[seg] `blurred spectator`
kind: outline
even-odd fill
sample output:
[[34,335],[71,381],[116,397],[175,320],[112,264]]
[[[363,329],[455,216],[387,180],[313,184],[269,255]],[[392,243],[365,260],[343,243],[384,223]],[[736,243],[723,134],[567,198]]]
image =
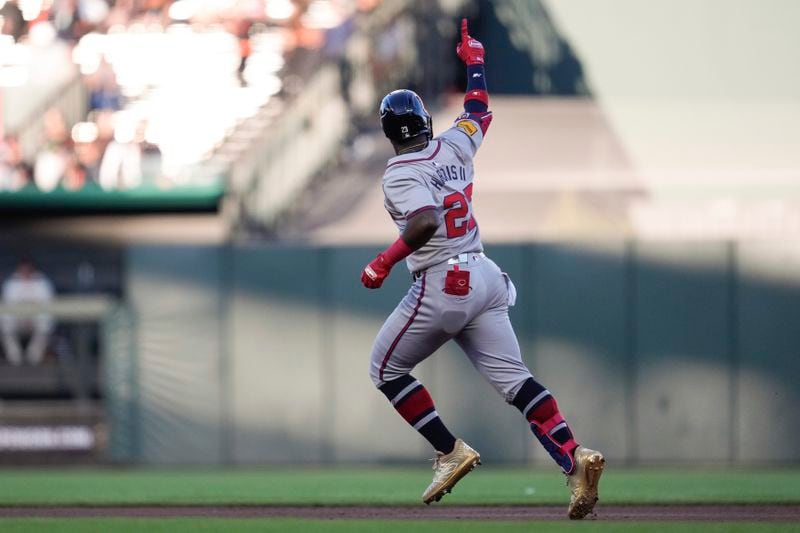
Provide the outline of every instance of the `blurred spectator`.
[[68,142],[69,138],[69,134],[64,117],[60,110],[54,108],[46,111],[43,118],[44,122],[44,128],[45,142],[52,144],[62,145]]
[[100,164],[98,182],[104,190],[127,189],[138,187],[142,182],[142,168],[141,164],[142,152],[136,137],[135,125],[127,124],[120,124],[115,129],[114,139],[107,145]]
[[141,152],[141,172],[143,177],[157,178],[162,175],[162,155],[158,145],[150,142],[146,139],[146,133],[148,125],[147,121],[141,121],[138,126],[135,140],[138,144]]
[[350,106],[350,88],[353,74],[350,62],[346,57],[347,45],[351,36],[356,31],[356,21],[355,17],[349,17],[337,26],[330,29],[326,32],[326,38],[323,53],[326,57],[336,62],[340,71],[340,88],[342,96],[346,103]]
[[80,22],[78,16],[78,4],[77,0],[54,0],[51,10],[51,16],[53,24],[59,38],[66,40],[76,39],[79,34],[79,28]]
[[84,182],[97,182],[99,175],[100,158],[104,147],[97,139],[91,142],[76,142],[75,147],[75,153],[76,163],[79,164],[84,173]]
[[238,70],[239,81],[245,86],[246,82],[243,75],[248,58],[252,55],[252,45],[250,41],[250,32],[253,26],[253,21],[245,19],[240,19],[229,24],[233,28],[228,30],[237,37],[239,54],[240,58]]
[[98,70],[94,73],[85,77],[85,81],[89,94],[89,111],[100,109],[103,110],[119,110],[122,106],[122,96],[113,71],[110,66],[105,60],[101,60]]
[[95,143],[99,152],[98,159],[105,151],[109,143],[113,140],[114,136],[113,113],[109,110],[102,110],[92,114],[89,118],[97,125],[97,135]]
[[87,175],[86,171],[80,163],[76,154],[70,154],[67,158],[65,170],[62,184],[65,189],[73,191],[83,188],[87,180]]
[[76,190],[81,188],[88,182],[98,183],[102,157],[107,147],[114,137],[113,118],[113,111],[105,110],[96,110],[90,113],[87,122],[82,122],[75,125],[72,130],[72,140],[74,144],[74,157],[68,158],[63,184],[67,190]]
[[44,149],[37,154],[34,166],[34,181],[38,189],[44,192],[49,192],[56,188],[63,178],[66,171],[69,157],[69,153],[60,146],[55,145]]
[[63,116],[58,109],[49,109],[44,116],[44,149],[37,154],[34,165],[33,175],[36,186],[45,193],[51,191],[57,187],[66,173],[71,153],[71,142]]
[[27,27],[22,12],[19,7],[16,0],[7,0],[0,5],[0,33],[7,35],[11,35],[15,41],[19,41],[23,35],[27,32]]
[[5,191],[16,191],[22,188],[30,181],[31,171],[30,167],[24,162],[20,146],[18,140],[15,136],[8,136],[0,140],[0,192]]
[[[53,317],[45,312],[31,318],[21,319],[9,314],[3,315],[1,319],[3,347],[7,358],[12,365],[22,365],[23,355],[21,337],[26,336],[30,338],[25,351],[26,360],[32,364],[39,364],[43,359],[54,325]],[[19,263],[15,272],[4,283],[2,287],[2,301],[7,304],[20,303],[44,303],[52,301],[54,297],[54,290],[51,282],[46,276],[37,270],[31,261],[23,259]]]

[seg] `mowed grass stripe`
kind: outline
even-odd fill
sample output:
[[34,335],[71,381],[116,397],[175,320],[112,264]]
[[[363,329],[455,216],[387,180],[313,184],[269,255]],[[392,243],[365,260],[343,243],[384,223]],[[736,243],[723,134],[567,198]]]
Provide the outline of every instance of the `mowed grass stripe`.
[[[0,471],[0,505],[160,505],[183,504],[322,505],[419,505],[421,493],[430,481],[430,470],[383,468],[340,469],[295,468],[297,469],[205,470],[102,469],[86,470],[13,469]],[[756,471],[698,470],[685,472],[662,469],[615,469],[612,465],[604,475],[600,485],[602,503],[800,503],[800,469],[760,470]],[[476,504],[561,504],[569,499],[564,477],[559,472],[484,466],[467,476],[442,503],[463,505]]]

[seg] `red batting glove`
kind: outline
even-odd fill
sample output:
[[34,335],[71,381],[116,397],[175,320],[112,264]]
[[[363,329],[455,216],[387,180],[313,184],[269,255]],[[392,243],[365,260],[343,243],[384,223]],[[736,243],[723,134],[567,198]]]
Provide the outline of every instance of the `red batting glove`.
[[392,267],[386,260],[383,252],[377,255],[376,259],[369,263],[364,269],[361,276],[361,281],[364,286],[371,289],[376,289],[381,287],[383,282],[388,276]]
[[484,56],[485,52],[482,43],[468,35],[467,19],[463,17],[461,24],[461,41],[457,46],[456,51],[459,58],[467,65],[484,64]]
[[389,274],[392,267],[398,262],[414,252],[405,242],[402,238],[398,238],[392,245],[383,252],[379,253],[376,258],[364,268],[361,277],[362,284],[366,287],[372,289],[376,289],[381,287],[383,282]]

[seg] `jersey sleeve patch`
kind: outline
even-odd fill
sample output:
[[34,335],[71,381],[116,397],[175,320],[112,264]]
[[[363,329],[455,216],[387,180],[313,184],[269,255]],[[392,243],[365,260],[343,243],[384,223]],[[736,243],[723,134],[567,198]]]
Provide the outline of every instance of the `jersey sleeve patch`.
[[460,129],[466,133],[471,137],[477,132],[477,127],[474,122],[470,120],[465,119],[457,122],[456,126]]

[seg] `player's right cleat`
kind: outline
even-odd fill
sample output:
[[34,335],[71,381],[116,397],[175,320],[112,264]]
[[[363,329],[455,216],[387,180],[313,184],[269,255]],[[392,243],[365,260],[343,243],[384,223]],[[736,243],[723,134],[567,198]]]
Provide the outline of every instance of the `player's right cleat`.
[[604,468],[605,460],[600,452],[579,446],[574,450],[575,468],[572,474],[567,477],[567,484],[572,492],[568,513],[569,519],[581,519],[592,512],[598,499],[598,484]]
[[434,472],[433,481],[422,495],[423,503],[428,504],[441,500],[445,493],[450,493],[454,485],[480,463],[480,454],[461,439],[457,439],[453,451],[446,455],[437,451],[433,467]]

